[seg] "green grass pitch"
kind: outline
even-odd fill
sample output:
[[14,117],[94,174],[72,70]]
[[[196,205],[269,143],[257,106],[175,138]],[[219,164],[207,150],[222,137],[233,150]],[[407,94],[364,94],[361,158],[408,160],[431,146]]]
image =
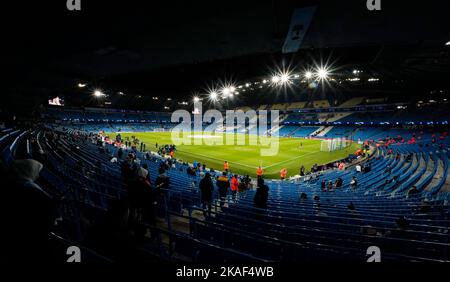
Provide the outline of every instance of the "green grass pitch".
[[[320,165],[344,158],[353,153],[361,146],[354,143],[344,149],[332,152],[324,152],[320,151],[321,140],[315,140],[299,138],[291,138],[279,137],[279,148],[278,153],[272,156],[261,156],[260,151],[262,145],[249,145],[248,138],[246,134],[246,145],[216,145],[212,146],[204,145],[178,145],[175,156],[177,159],[191,163],[195,160],[201,163],[205,163],[207,167],[217,170],[223,170],[223,163],[226,159],[230,165],[230,170],[234,173],[245,175],[256,176],[256,168],[261,164],[263,168],[265,177],[270,178],[279,178],[279,173],[282,167],[287,168],[288,173],[288,177],[299,174],[300,165],[304,165],[307,172],[315,162]],[[122,138],[134,136],[146,144],[146,150],[156,151],[155,144],[161,145],[173,143],[170,132],[137,132],[135,133],[121,133]],[[116,134],[110,132],[109,137],[114,138]],[[194,133],[191,135],[199,135]]]

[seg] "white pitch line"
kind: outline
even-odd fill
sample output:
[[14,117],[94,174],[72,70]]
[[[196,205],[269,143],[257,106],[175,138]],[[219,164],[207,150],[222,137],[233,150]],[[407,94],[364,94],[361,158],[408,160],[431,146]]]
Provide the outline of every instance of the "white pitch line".
[[[221,159],[215,158],[205,155],[197,153],[193,153],[184,151],[176,150],[182,153],[193,155],[195,155],[203,157],[214,160],[219,161],[221,162],[225,160],[224,158],[223,160]],[[256,168],[256,166],[252,166],[236,162],[230,162],[228,163],[235,164],[236,164],[250,168]]]
[[305,156],[318,153],[319,152],[312,152],[302,155],[299,156],[294,158],[279,162],[266,167],[264,168],[266,169],[276,166],[283,163],[290,162],[294,160],[298,159]]

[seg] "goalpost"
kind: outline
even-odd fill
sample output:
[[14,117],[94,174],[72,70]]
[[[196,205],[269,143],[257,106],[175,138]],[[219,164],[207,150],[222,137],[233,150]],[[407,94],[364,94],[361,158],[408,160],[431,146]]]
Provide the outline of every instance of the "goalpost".
[[343,149],[351,144],[344,138],[335,138],[331,139],[321,140],[321,146],[320,150],[323,151],[327,151],[329,152]]
[[164,128],[158,127],[159,128],[155,128],[154,127],[153,132],[164,132],[168,131]]

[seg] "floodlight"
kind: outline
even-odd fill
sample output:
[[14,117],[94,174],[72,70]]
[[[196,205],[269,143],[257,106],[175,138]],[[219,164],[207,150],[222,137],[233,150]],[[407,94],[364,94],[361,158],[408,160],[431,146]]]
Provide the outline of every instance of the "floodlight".
[[328,75],[328,73],[326,69],[322,68],[320,68],[319,70],[318,68],[317,75],[320,79],[325,79]]
[[281,83],[285,83],[289,82],[289,75],[287,74],[281,74],[280,78],[281,82]]
[[213,91],[209,94],[211,100],[216,100],[218,96],[217,92]]
[[102,91],[98,90],[95,90],[93,94],[95,97],[100,97],[105,95]]
[[230,88],[226,87],[225,86],[222,90],[222,92],[224,96],[228,96],[231,92]]
[[304,77],[308,79],[312,78],[312,74],[313,76],[312,72],[308,71],[307,71],[304,76],[306,76]]

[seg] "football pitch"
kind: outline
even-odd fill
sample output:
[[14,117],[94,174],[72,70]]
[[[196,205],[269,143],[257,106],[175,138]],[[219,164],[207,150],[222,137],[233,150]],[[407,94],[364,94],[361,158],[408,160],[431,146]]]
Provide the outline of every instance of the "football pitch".
[[[217,170],[223,170],[223,164],[226,159],[230,165],[230,171],[237,174],[255,176],[257,167],[261,165],[264,171],[264,176],[268,178],[279,178],[279,172],[284,166],[288,172],[288,177],[298,174],[301,166],[303,164],[308,172],[313,164],[321,165],[347,157],[350,154],[352,154],[361,146],[353,143],[345,148],[334,152],[324,152],[320,151],[321,141],[308,139],[279,137],[279,144],[277,153],[271,156],[261,156],[261,148],[269,148],[269,146],[255,144],[253,146],[249,141],[249,136],[245,134],[245,145],[194,145],[194,138],[201,138],[201,133],[189,135],[192,141],[192,145],[178,145],[174,156],[179,160],[191,163],[195,160],[201,163],[205,163],[207,167]],[[121,133],[122,138],[134,136],[146,144],[146,149],[155,152],[157,151],[155,144],[162,145],[174,143],[170,132],[138,132],[134,133]],[[218,137],[204,134],[204,141],[209,138]],[[115,139],[116,133],[110,133],[109,136]],[[225,135],[222,144],[226,144]]]

